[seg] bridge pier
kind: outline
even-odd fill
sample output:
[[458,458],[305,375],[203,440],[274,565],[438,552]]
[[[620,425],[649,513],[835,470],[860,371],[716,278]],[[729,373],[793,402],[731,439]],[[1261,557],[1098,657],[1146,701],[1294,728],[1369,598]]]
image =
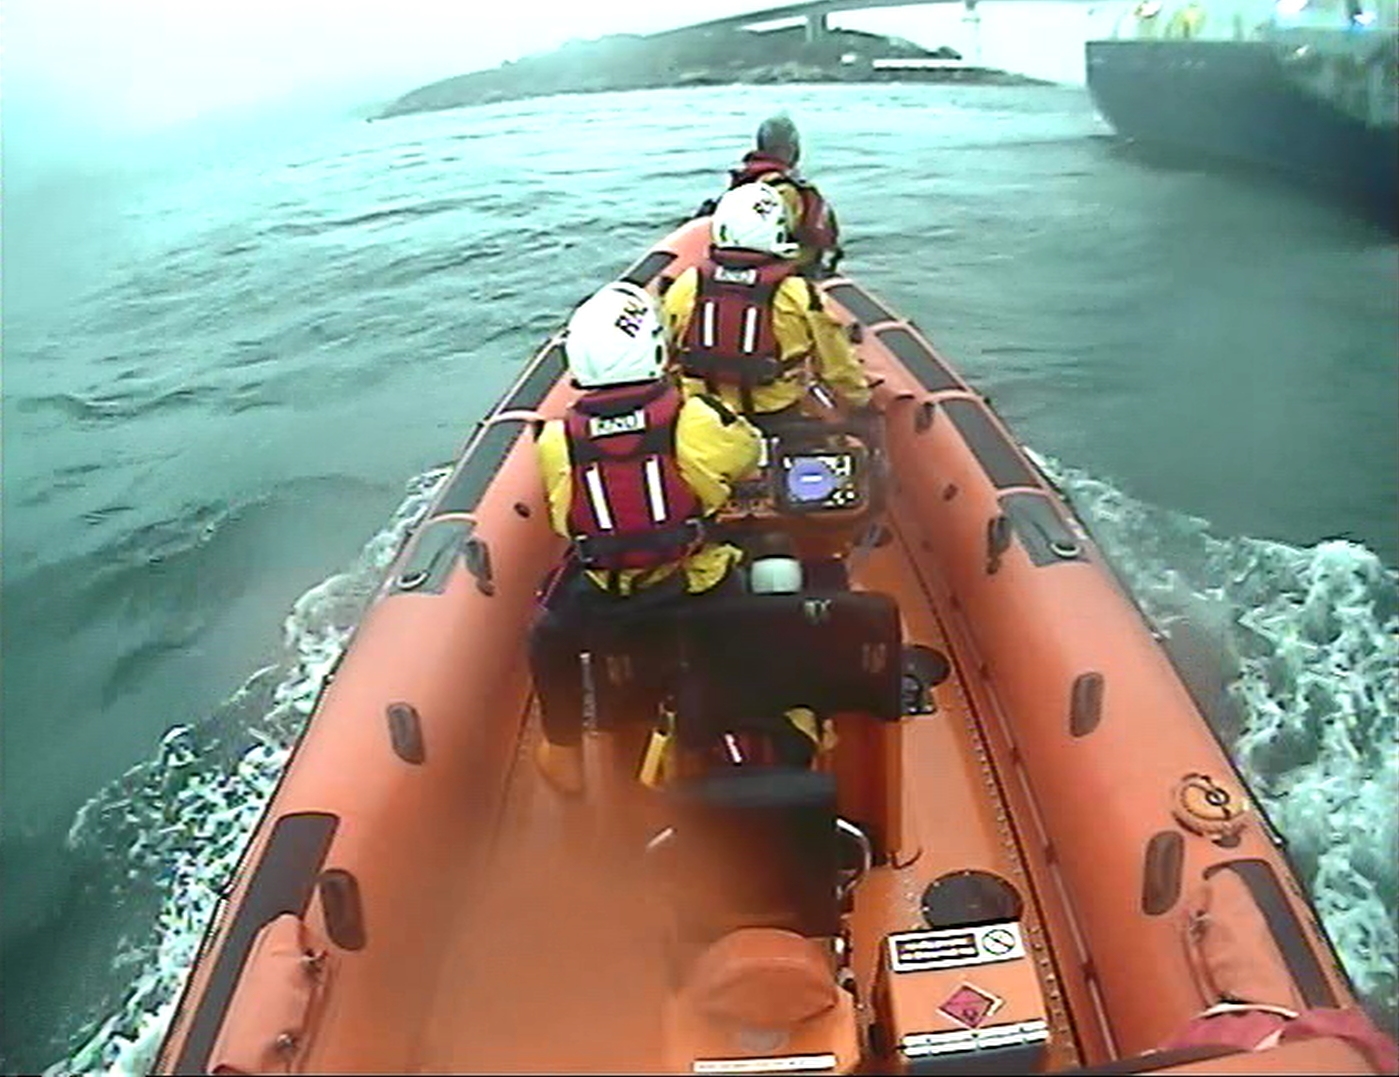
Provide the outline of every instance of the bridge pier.
[[977,7],[978,0],[963,0],[964,10],[961,20],[965,28],[965,41],[968,47],[963,50],[964,59],[971,64],[980,66],[981,62],[980,17]]

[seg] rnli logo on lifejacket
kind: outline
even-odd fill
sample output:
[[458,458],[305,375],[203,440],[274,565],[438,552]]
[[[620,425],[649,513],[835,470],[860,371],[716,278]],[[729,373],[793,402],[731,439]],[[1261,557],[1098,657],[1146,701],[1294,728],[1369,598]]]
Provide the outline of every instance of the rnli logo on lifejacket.
[[617,416],[600,416],[592,417],[589,422],[589,434],[593,439],[615,435],[642,432],[646,427],[645,414],[644,410],[638,410],[633,412]]
[[758,279],[758,272],[756,268],[737,268],[721,266],[716,266],[714,273],[714,278],[717,282],[750,285],[756,284]]
[[617,328],[630,337],[635,338],[641,331],[647,311],[645,304],[638,300],[632,298],[623,308],[615,323]]

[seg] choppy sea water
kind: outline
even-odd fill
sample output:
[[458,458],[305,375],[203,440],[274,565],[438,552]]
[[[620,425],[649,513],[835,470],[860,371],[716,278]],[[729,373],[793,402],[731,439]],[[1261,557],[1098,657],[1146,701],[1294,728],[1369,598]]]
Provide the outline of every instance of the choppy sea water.
[[803,124],[809,169],[837,205],[849,240],[847,269],[919,323],[981,388],[1061,483],[1203,694],[1283,833],[1360,990],[1383,1009],[1396,995],[1399,618],[1399,254],[1392,239],[1283,187],[1239,175],[1147,167],[1114,149],[1081,90],[896,86],[713,89],[567,97],[367,123],[345,122],[238,152],[6,190],[3,706],[3,1060],[6,1071],[139,1071],[150,1059],[219,887],[229,875],[323,678],[394,550],[472,425],[567,310],[711,193],[763,114],[787,106]]

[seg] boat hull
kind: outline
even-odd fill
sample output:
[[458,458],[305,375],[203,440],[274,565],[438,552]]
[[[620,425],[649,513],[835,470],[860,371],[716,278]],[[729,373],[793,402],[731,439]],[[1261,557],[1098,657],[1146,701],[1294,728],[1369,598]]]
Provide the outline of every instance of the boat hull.
[[[986,402],[955,373],[922,332],[847,278],[823,285],[829,307],[851,328],[875,387],[893,476],[884,523],[851,557],[854,589],[897,600],[902,663],[877,667],[916,680],[894,719],[838,712],[832,759],[837,812],[867,834],[877,855],[854,889],[839,949],[861,1017],[843,991],[818,1023],[758,1047],[751,1038],[716,1060],[695,1045],[714,1040],[685,972],[667,964],[647,856],[632,856],[666,816],[665,798],[600,764],[604,735],[586,737],[588,796],[566,803],[540,780],[530,760],[539,735],[523,644],[540,582],[563,549],[548,527],[529,429],[537,413],[559,415],[572,399],[557,338],[549,340],[470,440],[458,466],[393,564],[314,710],[194,967],[158,1061],[157,1072],[693,1072],[822,1071],[935,1072],[972,1063],[998,1072],[1065,1071],[1153,1051],[1212,1002],[1189,943],[1203,894],[1254,930],[1232,949],[1229,968],[1260,966],[1264,993],[1298,1009],[1353,1007],[1353,992],[1267,821],[1091,537]],[[705,253],[708,229],[692,223],[663,240],[626,275],[655,289]],[[1328,1039],[1277,1053],[1278,1065],[1368,1073],[1347,1045]],[[918,958],[951,939],[980,956]],[[912,965],[894,960],[901,939],[914,945]],[[976,1013],[954,1009],[968,997],[988,1002]]]

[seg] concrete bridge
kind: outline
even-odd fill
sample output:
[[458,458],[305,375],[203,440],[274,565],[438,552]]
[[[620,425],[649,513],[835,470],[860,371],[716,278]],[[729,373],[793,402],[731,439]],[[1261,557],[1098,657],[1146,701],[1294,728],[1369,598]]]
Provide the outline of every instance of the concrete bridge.
[[[964,9],[963,22],[970,24],[974,34],[980,21],[977,11],[978,0],[804,0],[804,2],[786,4],[761,11],[709,20],[673,30],[649,35],[652,40],[674,39],[682,36],[703,35],[747,29],[769,23],[801,19],[805,21],[807,42],[817,41],[828,32],[827,18],[832,14],[849,10],[880,9],[953,3],[962,5]],[[1088,4],[1095,0],[1080,0]]]
[[700,34],[741,30],[767,23],[800,19],[805,19],[807,41],[816,41],[828,31],[827,16],[842,11],[875,8],[888,8],[926,5],[932,3],[962,3],[969,13],[974,12],[978,0],[805,0],[755,12],[709,20],[673,30],[650,35],[655,40]]

